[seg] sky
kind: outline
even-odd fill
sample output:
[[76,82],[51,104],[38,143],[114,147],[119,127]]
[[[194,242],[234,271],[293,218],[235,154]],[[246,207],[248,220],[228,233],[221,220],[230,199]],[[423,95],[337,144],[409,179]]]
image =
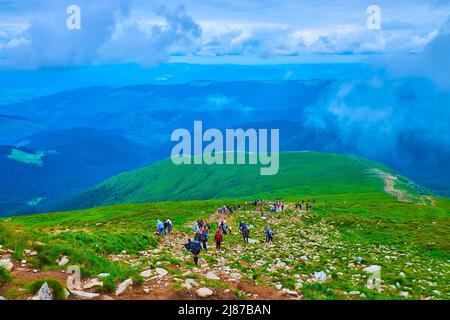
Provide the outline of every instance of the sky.
[[[419,1],[355,0],[320,1],[306,0],[177,0],[96,0],[0,0],[0,69],[14,69],[64,68],[91,65],[118,64],[132,62],[149,67],[165,62],[213,63],[268,63],[361,61],[368,57],[414,55],[424,53],[432,42],[441,37],[449,30],[450,0]],[[80,30],[71,30],[66,27],[66,22],[70,15],[66,12],[68,5],[77,5],[80,9]],[[367,9],[371,4],[380,7],[380,29],[368,29],[367,24],[368,14]]]

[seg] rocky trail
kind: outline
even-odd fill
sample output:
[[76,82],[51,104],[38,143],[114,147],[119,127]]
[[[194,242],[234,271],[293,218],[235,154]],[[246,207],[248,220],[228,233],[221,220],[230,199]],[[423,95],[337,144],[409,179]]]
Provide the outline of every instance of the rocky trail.
[[[216,214],[203,217],[212,225],[207,252],[200,252],[199,266],[194,266],[192,256],[183,246],[189,237],[193,238],[192,222],[184,226],[176,226],[172,234],[161,237],[157,248],[142,251],[137,255],[131,255],[126,252],[108,256],[111,261],[132,266],[139,269],[142,280],[138,282],[128,279],[117,285],[114,293],[106,293],[102,290],[104,274],[82,280],[78,288],[69,288],[68,299],[130,300],[135,299],[288,299],[296,300],[322,298],[329,296],[341,299],[365,299],[369,295],[382,293],[407,298],[412,296],[424,299],[431,299],[448,294],[437,289],[438,285],[434,279],[448,277],[448,266],[436,262],[426,265],[411,251],[387,246],[351,243],[347,243],[338,228],[332,223],[315,217],[314,211],[298,211],[289,204],[284,212],[266,212],[262,217],[259,211],[240,211],[226,217]],[[68,276],[65,270],[50,270],[40,271],[31,269],[25,261],[19,262],[10,260],[11,254],[1,248],[1,260],[12,262],[11,275],[20,282],[42,278],[55,278],[65,283]],[[240,221],[245,221],[250,230],[251,243],[245,243],[238,231],[224,236],[222,250],[216,251],[213,240],[215,230],[214,225],[220,218],[226,218],[229,226],[236,230]],[[383,278],[378,289],[367,288],[367,280],[372,274],[368,271],[382,267]],[[274,243],[268,244],[264,242],[264,229],[269,224],[275,233]],[[410,281],[399,280],[417,272],[424,274],[421,279]],[[0,296],[14,285],[8,284],[0,288]],[[62,258],[59,265],[71,265]],[[430,295],[430,288],[435,288]]]

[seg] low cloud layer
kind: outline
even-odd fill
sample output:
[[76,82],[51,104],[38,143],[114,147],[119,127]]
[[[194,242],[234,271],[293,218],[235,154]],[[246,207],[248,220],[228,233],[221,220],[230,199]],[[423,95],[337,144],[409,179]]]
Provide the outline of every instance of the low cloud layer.
[[183,6],[178,6],[172,9],[164,7],[160,8],[157,13],[164,19],[164,24],[153,26],[147,30],[129,20],[132,1],[128,0],[96,1],[81,0],[76,3],[81,7],[81,30],[69,30],[66,26],[67,17],[66,8],[70,5],[71,1],[59,1],[55,4],[47,7],[45,14],[35,18],[28,27],[11,39],[4,40],[0,50],[0,67],[31,69],[45,67],[66,67],[132,61],[147,65],[166,60],[169,54],[169,49],[178,44],[188,46],[193,38],[201,36],[201,29],[187,13]]

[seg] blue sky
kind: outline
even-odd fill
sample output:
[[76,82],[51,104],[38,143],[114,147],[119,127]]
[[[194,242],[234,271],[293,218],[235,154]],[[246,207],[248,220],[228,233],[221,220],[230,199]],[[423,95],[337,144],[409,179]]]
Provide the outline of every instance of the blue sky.
[[[340,1],[284,0],[208,0],[151,1],[143,0],[58,0],[0,0],[0,68],[17,69],[33,69],[47,67],[65,67],[133,62],[146,66],[151,66],[164,62],[217,63],[262,63],[359,61],[371,56],[421,53],[435,39],[448,30],[448,18],[450,14],[450,1],[445,0],[425,1],[414,0],[402,1],[376,1],[352,0]],[[82,30],[67,30],[66,25],[66,7],[71,4],[80,5]],[[369,30],[366,25],[368,5],[377,4],[381,10],[381,30]]]

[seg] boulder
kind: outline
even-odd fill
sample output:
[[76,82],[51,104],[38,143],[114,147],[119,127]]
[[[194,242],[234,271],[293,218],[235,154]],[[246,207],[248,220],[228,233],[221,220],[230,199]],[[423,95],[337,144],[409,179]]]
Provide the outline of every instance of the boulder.
[[103,282],[98,280],[97,278],[93,278],[93,279],[88,280],[83,287],[83,289],[90,289],[97,286],[103,287]]
[[216,281],[221,279],[215,274],[215,273],[210,271],[210,273],[209,271],[206,275],[206,279],[210,280],[214,280]]
[[94,293],[86,292],[75,290],[70,290],[70,293],[77,297],[81,298],[82,299],[88,299],[86,300],[93,299],[99,297],[99,295],[98,293]]
[[119,284],[115,292],[115,294],[116,296],[121,294],[124,293],[127,288],[133,284],[133,283],[132,279],[128,279]]
[[151,277],[153,272],[151,271],[153,270],[147,269],[149,270],[145,270],[140,273],[140,276],[144,278],[149,278]]
[[155,270],[158,275],[162,277],[166,276],[168,273],[169,272],[165,269],[161,268],[156,268]]
[[209,297],[213,295],[213,291],[211,289],[203,287],[204,288],[199,288],[196,292],[197,295],[202,298],[206,298]]
[[53,300],[53,296],[51,291],[46,281],[39,290],[37,294],[30,299],[33,300]]
[[0,261],[0,267],[2,267],[6,269],[7,271],[11,271],[14,267],[14,265],[11,261],[10,259],[3,259],[1,260]]

